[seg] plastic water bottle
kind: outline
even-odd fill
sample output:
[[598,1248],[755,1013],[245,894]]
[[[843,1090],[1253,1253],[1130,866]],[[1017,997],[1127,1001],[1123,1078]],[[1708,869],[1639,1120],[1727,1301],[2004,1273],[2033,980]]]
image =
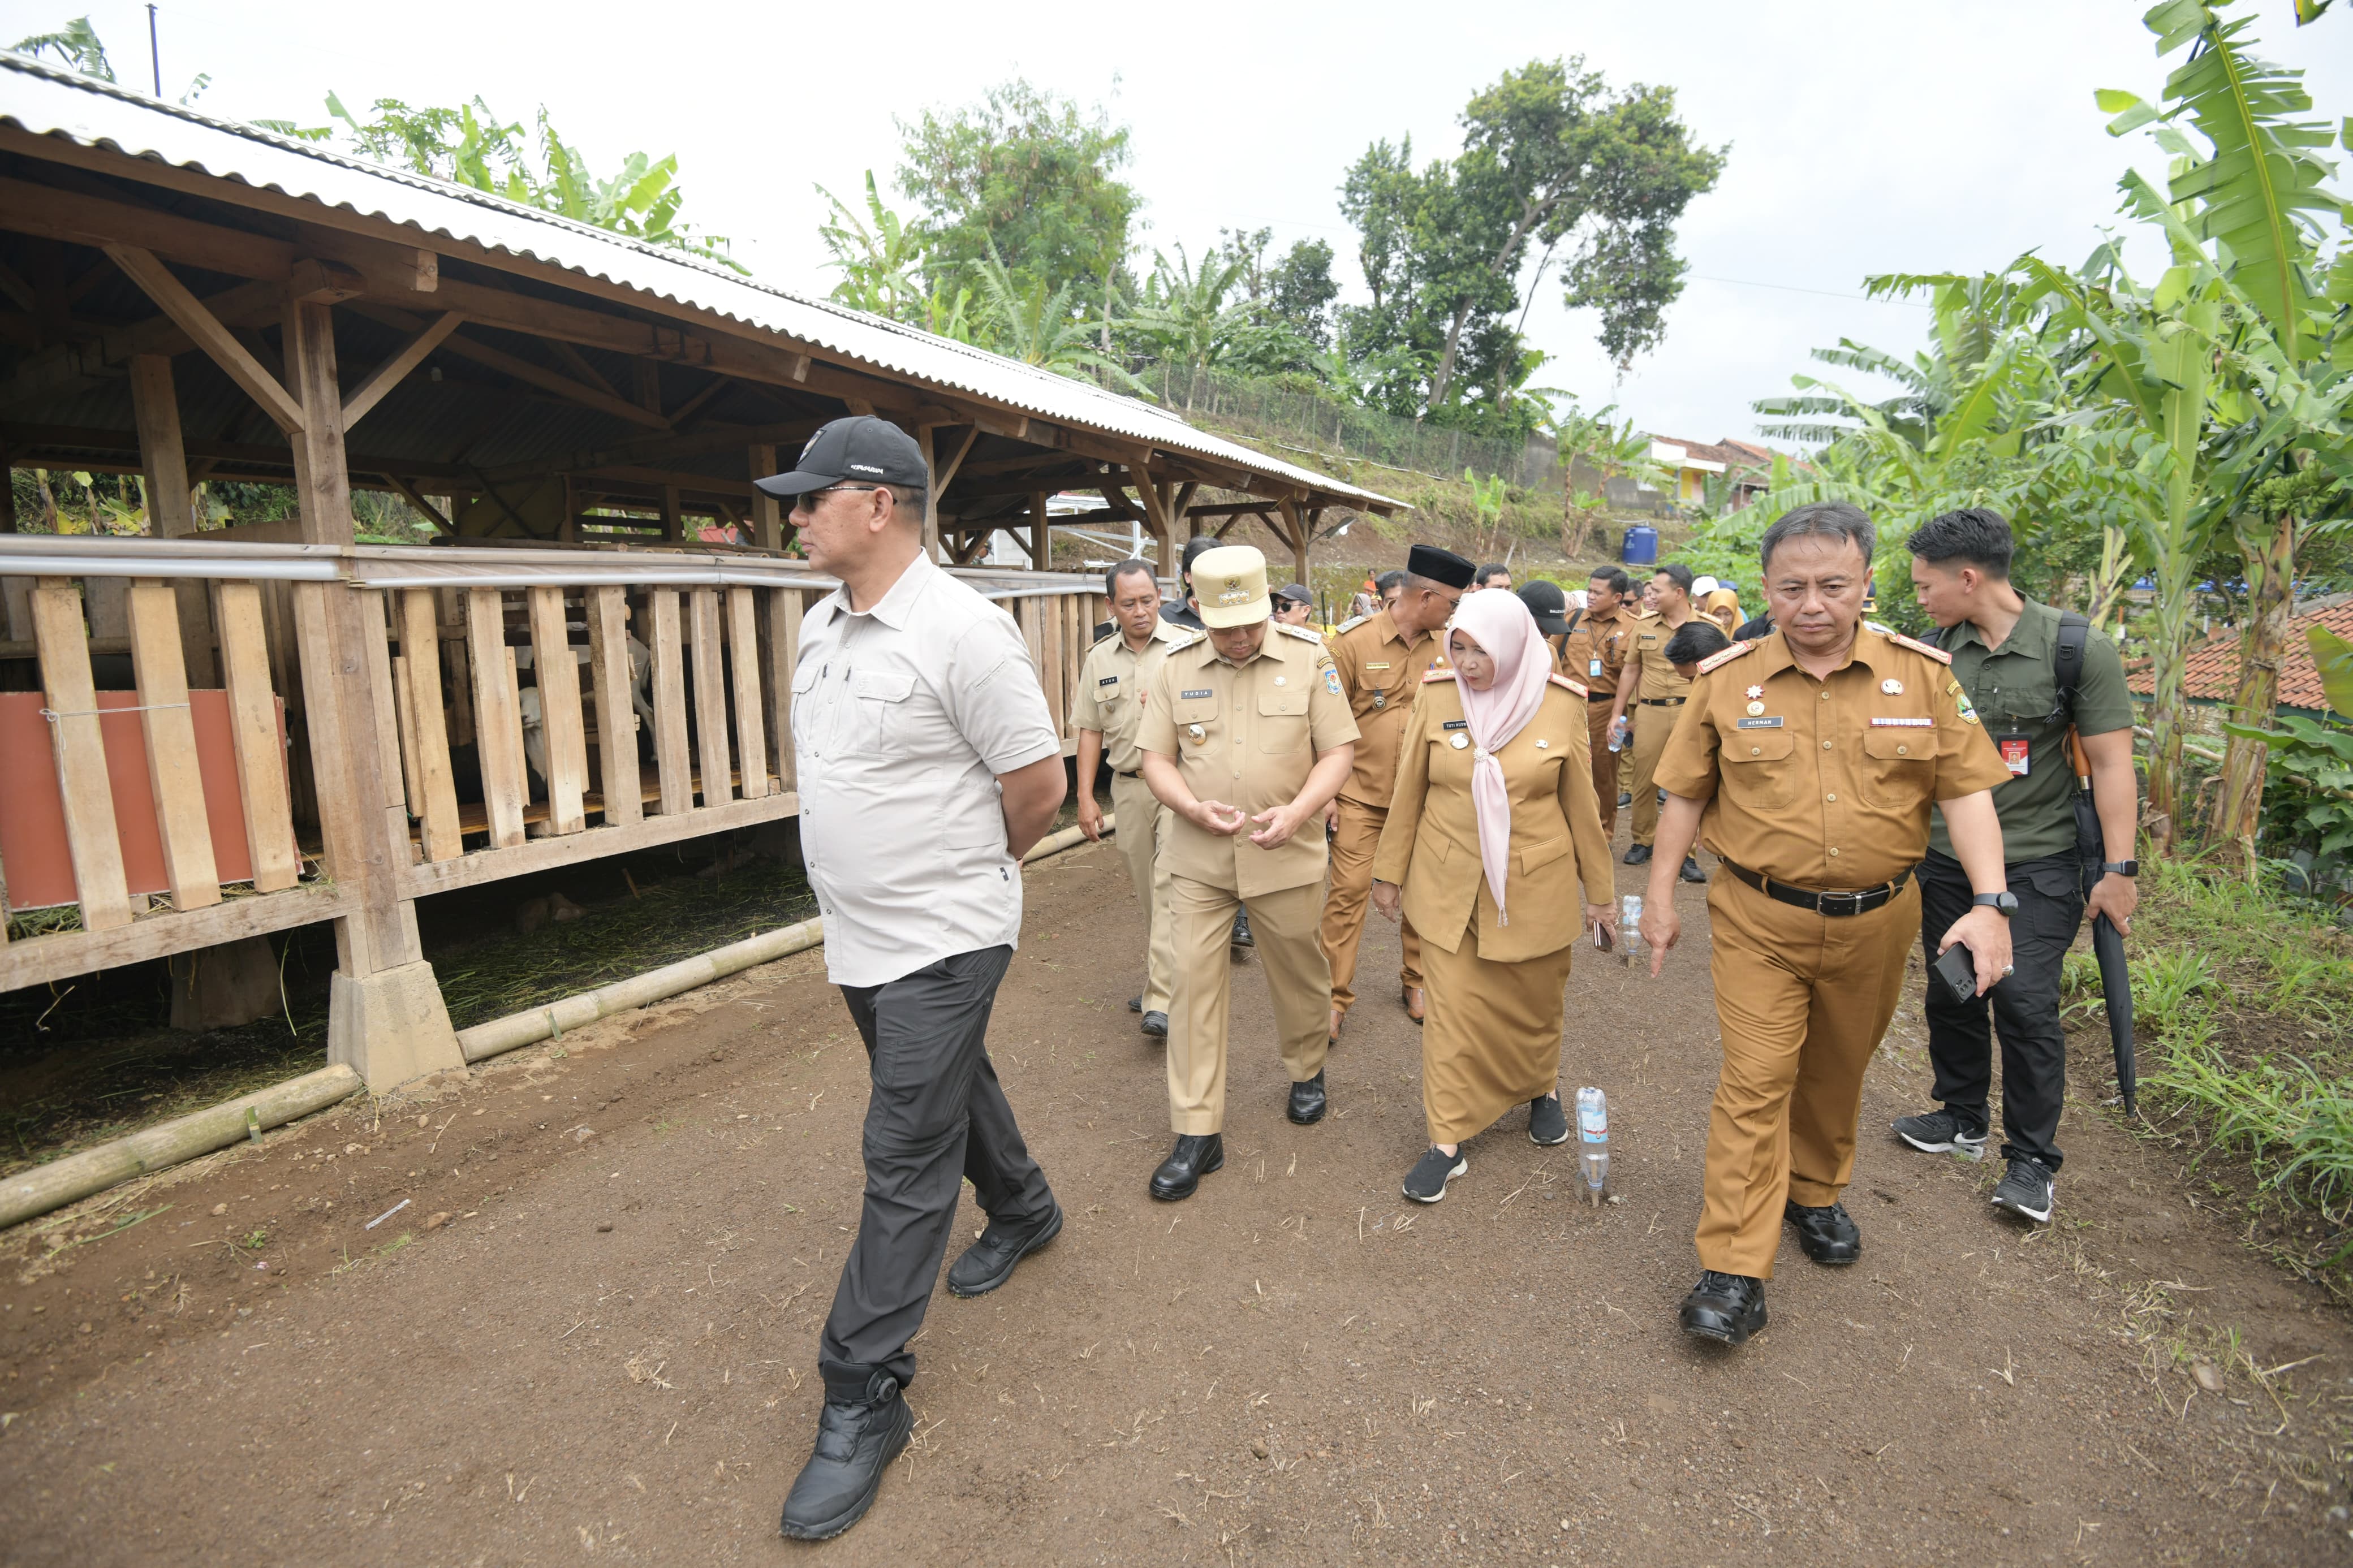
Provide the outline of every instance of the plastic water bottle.
[[1584,1178],[1586,1202],[1595,1205],[1602,1203],[1608,1182],[1609,1160],[1606,1095],[1599,1088],[1587,1087],[1577,1089],[1576,1099],[1580,1141],[1580,1161]]
[[1619,942],[1622,962],[1630,967],[1639,964],[1648,965],[1640,929],[1643,910],[1642,895],[1626,894],[1621,897],[1619,927]]
[[1613,753],[1622,752],[1625,743],[1626,732],[1623,719],[1613,721],[1608,729],[1608,741],[1607,749]]

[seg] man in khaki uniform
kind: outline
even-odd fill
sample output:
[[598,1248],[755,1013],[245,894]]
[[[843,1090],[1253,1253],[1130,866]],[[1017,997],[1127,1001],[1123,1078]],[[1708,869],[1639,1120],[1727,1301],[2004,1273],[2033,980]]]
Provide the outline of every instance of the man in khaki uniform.
[[1713,984],[1725,1056],[1711,1114],[1697,1248],[1704,1273],[1681,1309],[1686,1332],[1736,1345],[1767,1323],[1763,1295],[1785,1219],[1795,1227],[1801,1250],[1817,1264],[1852,1264],[1862,1240],[1839,1198],[1852,1177],[1863,1072],[1897,1005],[1921,902],[1914,870],[1926,853],[1932,808],[1940,808],[1977,900],[1938,945],[1967,944],[1980,995],[2010,971],[2011,910],[1992,788],[2010,776],[1939,650],[1860,620],[1874,534],[1862,511],[1844,502],[1797,508],[1766,531],[1760,551],[1777,631],[1704,659],[1657,775],[1670,795],[1641,924],[1655,975],[1680,933],[1672,868],[1700,831],[1724,864],[1708,894]]
[[1166,1065],[1175,1148],[1151,1178],[1152,1196],[1171,1201],[1191,1196],[1201,1176],[1220,1168],[1230,998],[1227,943],[1233,910],[1248,899],[1291,1089],[1286,1113],[1295,1124],[1313,1124],[1324,1115],[1330,972],[1315,933],[1326,860],[1320,815],[1348,776],[1357,737],[1331,657],[1314,631],[1271,624],[1263,556],[1253,548],[1230,545],[1204,553],[1195,564],[1195,594],[1207,631],[1169,647],[1155,677],[1138,735],[1145,784],[1174,816],[1162,861],[1167,873],[1176,973]]
[[1609,749],[1609,733],[1630,640],[1641,616],[1630,581],[1623,569],[1606,567],[1594,573],[1588,582],[1587,606],[1572,622],[1562,646],[1564,672],[1588,688],[1588,721],[1593,777],[1604,837],[1614,834],[1622,752]]
[[1113,773],[1111,790],[1119,853],[1128,868],[1145,924],[1147,967],[1145,989],[1129,1006],[1141,1014],[1142,1033],[1152,1037],[1166,1037],[1174,949],[1166,909],[1166,873],[1155,870],[1156,854],[1167,833],[1168,815],[1143,782],[1135,736],[1141,721],[1145,691],[1167,646],[1183,638],[1182,629],[1160,618],[1158,585],[1148,563],[1131,559],[1112,567],[1106,574],[1106,595],[1116,629],[1092,646],[1082,666],[1072,717],[1078,731],[1077,775],[1081,782],[1077,824],[1089,840],[1101,840],[1103,818],[1091,787],[1099,761],[1107,760]]
[[[1440,631],[1473,577],[1473,563],[1449,551],[1418,543],[1409,550],[1406,582],[1396,604],[1338,629],[1330,645],[1333,661],[1359,732],[1353,766],[1339,794],[1331,847],[1331,881],[1319,936],[1333,975],[1329,1036],[1335,1041],[1355,998],[1353,984],[1366,914],[1373,859],[1389,808],[1401,735],[1424,674],[1447,668]],[[1409,921],[1401,930],[1403,1001],[1409,1016],[1419,1023],[1427,1014],[1418,936]]]
[[[1663,656],[1667,641],[1695,615],[1688,595],[1693,574],[1680,563],[1659,567],[1651,581],[1658,613],[1633,625],[1611,712],[1612,725],[1631,714],[1632,734],[1627,745],[1630,752],[1631,842],[1622,859],[1629,865],[1643,864],[1651,858],[1659,817],[1654,773],[1692,686]],[[1680,871],[1685,881],[1703,882],[1707,879],[1694,859],[1686,859]]]

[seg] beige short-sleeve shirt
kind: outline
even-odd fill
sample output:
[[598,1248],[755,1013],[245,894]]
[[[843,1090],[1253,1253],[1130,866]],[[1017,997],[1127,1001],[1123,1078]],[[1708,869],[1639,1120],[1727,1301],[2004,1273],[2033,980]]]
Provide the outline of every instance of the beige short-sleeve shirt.
[[1151,679],[1169,646],[1184,638],[1184,629],[1156,618],[1149,639],[1141,652],[1129,647],[1124,633],[1117,630],[1092,647],[1083,663],[1072,716],[1075,728],[1098,732],[1103,737],[1104,758],[1116,773],[1133,774],[1140,768],[1140,752],[1135,742]]
[[[1359,738],[1332,659],[1318,635],[1271,622],[1261,652],[1239,667],[1221,658],[1206,633],[1170,647],[1155,677],[1137,739],[1140,749],[1174,758],[1184,781],[1198,800],[1219,801],[1255,815],[1295,799],[1320,753]],[[1310,823],[1272,851],[1250,843],[1247,834],[1214,835],[1180,816],[1174,816],[1164,860],[1172,873],[1249,897],[1319,881],[1326,866],[1326,847],[1319,824]]]

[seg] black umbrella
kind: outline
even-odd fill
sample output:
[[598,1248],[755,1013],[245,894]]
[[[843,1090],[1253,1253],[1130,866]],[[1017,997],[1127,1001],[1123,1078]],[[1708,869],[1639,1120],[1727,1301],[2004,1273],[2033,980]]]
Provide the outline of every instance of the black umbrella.
[[2101,974],[2105,1005],[2112,1039],[2116,1072],[2125,1110],[2128,1116],[2137,1114],[2137,1070],[2134,1038],[2134,1016],[2131,981],[2122,935],[2105,914],[2093,920],[2093,942]]

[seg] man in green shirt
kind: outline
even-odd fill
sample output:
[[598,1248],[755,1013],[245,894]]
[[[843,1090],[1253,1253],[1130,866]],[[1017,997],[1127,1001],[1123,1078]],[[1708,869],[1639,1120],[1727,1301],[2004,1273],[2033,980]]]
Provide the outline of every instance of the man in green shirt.
[[[2063,612],[2023,597],[2009,583],[2014,540],[2006,520],[1987,509],[1966,509],[1938,516],[1909,538],[1915,597],[1938,626],[1964,715],[1982,724],[2013,775],[1993,790],[2012,897],[2012,973],[1983,996],[1955,1003],[1931,980],[1926,1007],[1938,1110],[1897,1120],[1893,1130],[1913,1148],[1982,1159],[1987,1134],[1992,1029],[2000,1035],[2007,1171],[1992,1202],[2035,1223],[2048,1222],[2062,1154],[2054,1143],[2064,1092],[2064,1037],[2059,1005],[2062,963],[2087,909],[2127,931],[2137,900],[2133,850],[2139,803],[2132,759],[2132,706],[2116,647],[2095,628],[2085,626],[2071,715],[2060,687]],[[1972,893],[1939,812],[1932,819],[1929,854],[1918,870],[1928,961],[1934,963],[1936,939],[1969,907]],[[2089,758],[2094,801],[2106,847],[2096,873],[2079,863],[2074,801],[2078,774],[2067,738],[2072,726]]]

